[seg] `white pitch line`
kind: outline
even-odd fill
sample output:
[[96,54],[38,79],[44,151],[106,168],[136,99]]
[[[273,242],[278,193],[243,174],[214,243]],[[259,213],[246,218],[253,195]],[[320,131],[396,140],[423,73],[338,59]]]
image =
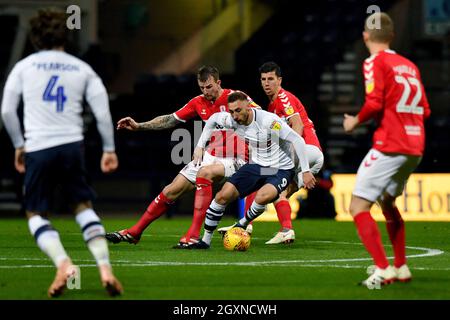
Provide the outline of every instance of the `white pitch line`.
[[[219,266],[229,266],[233,265],[240,266],[271,266],[275,265],[280,266],[288,266],[295,265],[299,267],[324,267],[347,268],[366,268],[362,266],[339,265],[321,264],[316,263],[344,262],[367,261],[373,260],[370,258],[345,258],[343,259],[331,259],[309,260],[285,260],[234,262],[178,262],[164,261],[114,260],[114,266],[121,267],[138,267],[161,266],[185,266],[189,265],[196,266],[210,266],[214,265]],[[414,258],[435,256],[445,253],[441,250],[421,247],[411,247],[407,246],[408,249],[425,251],[425,253],[420,254],[408,255],[407,258]],[[53,268],[53,265],[21,265],[17,266],[0,266],[0,269],[27,268]],[[7,261],[48,261],[47,259],[39,258],[9,258],[1,257],[0,260]],[[330,243],[356,245],[363,245],[359,243],[326,241],[309,241],[307,242]],[[439,268],[435,269],[431,268],[418,268],[413,269],[422,270],[437,270],[448,271],[450,268]],[[95,267],[95,264],[85,264],[79,266],[88,267]],[[93,260],[85,259],[77,259],[76,261],[80,261],[89,262]],[[388,257],[389,259],[393,259],[393,257]]]

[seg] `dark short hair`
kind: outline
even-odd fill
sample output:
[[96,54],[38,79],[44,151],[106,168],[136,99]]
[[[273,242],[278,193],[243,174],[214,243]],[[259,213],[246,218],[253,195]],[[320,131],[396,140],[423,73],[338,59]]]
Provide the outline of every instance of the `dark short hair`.
[[205,65],[201,67],[200,67],[197,73],[197,76],[198,80],[203,82],[207,81],[210,76],[212,76],[213,77],[215,81],[219,80],[219,72],[217,68],[213,66],[209,65]]
[[246,94],[240,91],[236,91],[228,95],[227,101],[228,103],[232,103],[238,101],[248,101],[248,98]]
[[262,73],[266,73],[275,71],[275,73],[277,77],[281,77],[281,68],[275,62],[271,61],[267,62],[265,62],[259,69],[260,74]]
[[56,47],[64,46],[66,44],[68,36],[68,29],[66,25],[66,13],[60,9],[54,8],[48,8],[44,9],[40,9],[35,16],[30,19],[30,24],[31,28],[30,35],[30,39],[36,50],[48,49],[52,49]]

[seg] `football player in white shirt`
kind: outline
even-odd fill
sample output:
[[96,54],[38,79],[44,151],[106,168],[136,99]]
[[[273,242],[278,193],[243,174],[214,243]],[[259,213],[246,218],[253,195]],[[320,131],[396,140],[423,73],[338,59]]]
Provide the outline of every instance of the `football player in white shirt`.
[[[79,269],[73,265],[62,244],[58,233],[44,215],[49,209],[49,201],[57,185],[61,185],[69,197],[84,239],[98,266],[102,284],[110,295],[120,295],[124,290],[112,272],[104,227],[91,205],[95,194],[87,182],[84,162],[83,143],[82,101],[84,96],[91,107],[97,122],[97,126],[103,141],[103,153],[100,164],[102,172],[107,173],[115,171],[119,165],[115,150],[113,128],[107,93],[101,80],[88,64],[63,51],[67,39],[66,16],[65,12],[54,9],[45,9],[40,11],[30,21],[31,29],[30,38],[37,51],[16,64],[9,75],[5,85],[1,110],[3,121],[15,148],[15,166],[17,171],[25,174],[25,206],[29,228],[39,247],[53,262],[57,269],[56,276],[47,293],[51,297],[59,296],[63,291],[69,278],[79,276],[75,274]],[[17,110],[21,96],[24,103],[24,138],[22,134]]]
[[255,199],[246,214],[235,226],[245,228],[253,220],[264,212],[266,204],[273,202],[292,180],[294,175],[294,164],[290,150],[290,142],[293,146],[298,159],[305,187],[309,189],[313,188],[316,180],[310,170],[308,160],[305,153],[305,143],[302,137],[293,130],[276,115],[266,111],[253,109],[249,107],[246,95],[241,92],[235,92],[228,96],[229,113],[222,112],[212,115],[207,121],[194,153],[194,161],[201,163],[205,146],[216,126],[220,126],[227,129],[232,129],[250,144],[250,161],[242,167],[227,181],[211,203],[208,209],[204,226],[205,231],[202,240],[189,246],[195,249],[206,249],[210,247],[213,232],[217,227],[227,205],[239,197],[243,198],[257,190]]

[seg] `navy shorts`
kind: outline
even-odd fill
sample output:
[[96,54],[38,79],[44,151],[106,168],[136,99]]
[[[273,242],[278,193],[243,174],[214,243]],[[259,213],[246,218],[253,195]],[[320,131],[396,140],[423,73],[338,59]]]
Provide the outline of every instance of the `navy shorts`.
[[72,204],[76,204],[80,202],[94,200],[96,194],[87,181],[87,173],[84,163],[84,150],[82,142],[75,142],[25,154],[25,165],[26,169],[24,182],[25,188],[25,209],[29,211],[44,212],[49,210],[49,204],[52,203],[54,193],[57,187],[61,187],[65,198]]
[[294,175],[294,169],[286,170],[277,169],[277,168],[264,167],[257,164],[246,164],[241,168],[227,180],[234,185],[238,191],[241,198],[242,198],[258,190],[267,183],[274,185],[278,192],[278,194],[285,190],[292,180]]

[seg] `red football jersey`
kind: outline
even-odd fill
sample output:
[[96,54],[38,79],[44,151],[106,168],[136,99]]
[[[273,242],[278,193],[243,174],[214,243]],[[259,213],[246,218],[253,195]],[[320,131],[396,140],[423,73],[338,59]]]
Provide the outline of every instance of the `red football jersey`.
[[374,117],[379,123],[373,137],[373,148],[386,153],[398,153],[419,156],[423,154],[425,141],[424,120],[430,116],[430,110],[418,68],[414,63],[391,50],[385,50],[366,59],[363,65],[363,71],[365,79],[366,93],[365,102],[357,117],[361,123]]
[[308,117],[306,110],[303,105],[297,97],[291,93],[281,88],[275,100],[269,104],[268,111],[274,113],[287,122],[288,119],[297,113],[299,115],[304,127],[302,136],[304,139],[306,144],[314,145],[321,149],[320,143],[316,134],[313,122]]
[[[228,112],[228,106],[227,97],[235,90],[228,89],[224,89],[222,95],[213,102],[206,100],[202,94],[192,99],[183,107],[174,113],[175,118],[183,122],[185,122],[198,116],[204,121],[206,122],[212,114],[219,112]],[[247,160],[248,158],[248,150],[245,142],[236,135],[233,130],[221,130],[218,127],[218,130],[212,134],[207,150],[211,155],[219,157],[240,157]],[[249,97],[249,101],[252,106],[259,106]]]

